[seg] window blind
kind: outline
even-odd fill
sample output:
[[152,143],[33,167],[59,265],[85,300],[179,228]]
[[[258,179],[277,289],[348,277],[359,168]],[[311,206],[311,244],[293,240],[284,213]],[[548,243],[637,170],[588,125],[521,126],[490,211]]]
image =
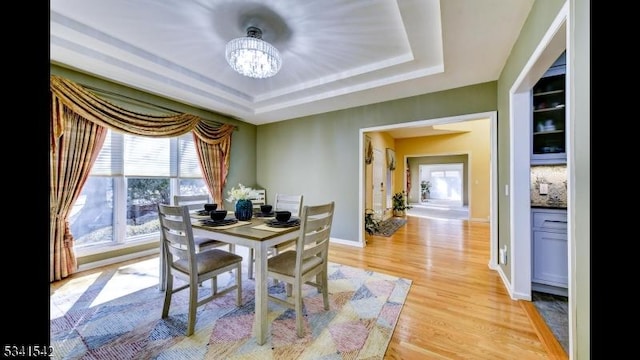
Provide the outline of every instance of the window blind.
[[115,176],[142,177],[166,177],[201,178],[202,174],[194,143],[193,136],[191,132],[176,138],[163,138],[145,137],[119,133],[109,130],[103,146],[91,172],[91,176]]

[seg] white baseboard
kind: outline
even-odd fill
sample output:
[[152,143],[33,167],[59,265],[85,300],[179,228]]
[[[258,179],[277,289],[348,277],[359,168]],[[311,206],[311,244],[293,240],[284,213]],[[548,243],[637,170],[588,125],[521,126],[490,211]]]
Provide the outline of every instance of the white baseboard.
[[356,247],[360,247],[360,248],[364,247],[363,244],[362,244],[357,241],[348,240],[330,237],[330,243],[352,246]]
[[159,249],[155,248],[151,249],[124,255],[110,258],[103,260],[88,263],[84,264],[78,266],[78,272],[83,271],[89,270],[103,266],[109,265],[138,258],[143,257],[150,255],[159,254]]
[[519,293],[515,293],[512,287],[501,266],[496,266],[494,267],[490,265],[490,268],[494,269],[499,275],[511,299],[516,300],[531,300],[529,296],[529,298],[524,294]]

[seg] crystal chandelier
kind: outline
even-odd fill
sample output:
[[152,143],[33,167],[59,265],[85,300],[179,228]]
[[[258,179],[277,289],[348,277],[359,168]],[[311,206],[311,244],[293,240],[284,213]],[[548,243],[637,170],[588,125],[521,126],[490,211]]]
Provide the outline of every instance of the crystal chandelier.
[[254,78],[267,78],[276,74],[281,69],[282,61],[279,51],[269,43],[262,40],[262,30],[251,25],[247,30],[247,36],[231,40],[226,45],[226,59],[230,66],[237,72],[243,75]]

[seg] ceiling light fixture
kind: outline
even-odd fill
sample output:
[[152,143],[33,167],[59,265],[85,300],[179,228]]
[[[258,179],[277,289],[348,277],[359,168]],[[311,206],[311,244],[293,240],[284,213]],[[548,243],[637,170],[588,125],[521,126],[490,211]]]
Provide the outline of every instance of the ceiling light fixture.
[[276,74],[281,69],[282,61],[279,51],[271,44],[262,40],[262,30],[256,27],[251,26],[247,28],[247,36],[231,40],[226,45],[226,59],[230,66],[237,72],[245,76],[256,78],[267,78]]

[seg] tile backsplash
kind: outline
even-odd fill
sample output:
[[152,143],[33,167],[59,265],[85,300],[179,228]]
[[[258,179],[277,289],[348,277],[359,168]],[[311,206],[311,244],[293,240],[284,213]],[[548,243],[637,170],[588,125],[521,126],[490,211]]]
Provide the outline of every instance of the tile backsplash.
[[[541,165],[541,166],[531,166],[531,182],[530,186],[531,196],[531,206],[558,208],[567,208],[567,172],[566,165]],[[545,195],[540,194],[540,189],[546,186],[547,194]]]

